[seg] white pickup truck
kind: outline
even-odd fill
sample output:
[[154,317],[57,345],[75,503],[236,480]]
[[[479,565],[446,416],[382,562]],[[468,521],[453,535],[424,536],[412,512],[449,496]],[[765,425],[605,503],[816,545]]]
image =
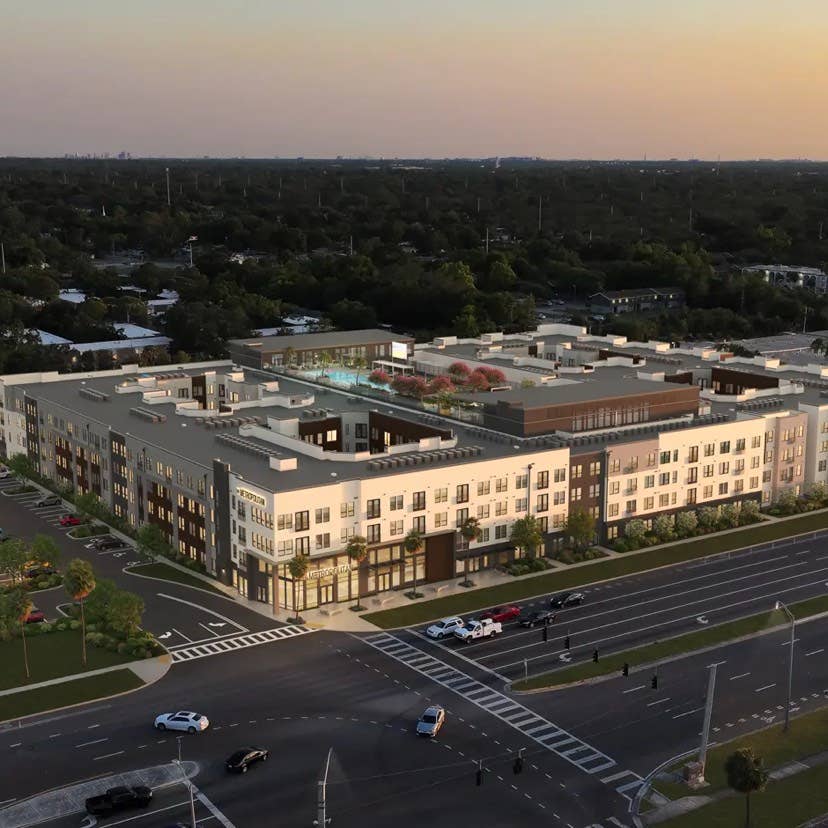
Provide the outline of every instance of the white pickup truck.
[[473,640],[483,638],[492,637],[502,632],[502,624],[487,618],[480,620],[472,620],[468,622],[466,626],[455,630],[454,636],[465,643],[469,643]]

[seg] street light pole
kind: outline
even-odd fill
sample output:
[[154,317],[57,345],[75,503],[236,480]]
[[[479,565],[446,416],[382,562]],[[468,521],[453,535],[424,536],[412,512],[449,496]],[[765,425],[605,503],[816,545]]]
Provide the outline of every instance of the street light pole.
[[326,787],[332,752],[332,748],[329,748],[323,779],[318,781],[317,819],[314,821],[314,825],[320,826],[322,828],[328,824],[329,820],[326,814]]
[[791,622],[790,631],[790,642],[788,671],[787,694],[783,732],[787,732],[789,728],[792,687],[793,666],[796,620],[794,615],[782,601],[777,600],[775,606],[776,610],[783,610]]
[[711,723],[717,668],[717,662],[710,665],[709,669],[708,686],[707,690],[702,738],[699,755],[700,775],[701,780],[704,779],[709,740],[709,735]]
[[[197,828],[196,815],[195,810],[193,786],[187,775],[180,759],[173,759],[173,764],[176,764],[181,772],[184,784],[185,784],[188,790],[190,800],[191,820],[191,828]],[[180,751],[180,736],[179,738],[179,753]]]

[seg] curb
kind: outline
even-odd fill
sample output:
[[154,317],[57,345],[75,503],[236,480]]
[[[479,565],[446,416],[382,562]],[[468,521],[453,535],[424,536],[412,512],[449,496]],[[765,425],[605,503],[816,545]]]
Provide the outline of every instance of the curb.
[[[144,682],[133,670],[133,674],[143,682],[141,686],[105,696],[88,699],[84,701],[69,705],[46,709],[38,712],[0,721],[0,726],[13,722],[20,723],[47,714],[77,708],[91,703],[110,700],[146,689],[165,677],[172,665],[172,658],[167,652],[163,655],[154,657],[162,660],[167,668],[152,680]],[[73,679],[68,677],[67,682],[85,677],[82,675],[78,675]],[[131,669],[128,663],[117,669]]]
[[180,582],[134,572],[131,570],[139,566],[150,565],[153,563],[162,563],[162,561],[155,561],[136,564],[131,567],[125,567],[121,570],[127,574],[132,576],[191,589],[219,598],[223,598],[232,602],[237,603],[233,597],[226,595],[222,592],[214,592],[208,589],[187,584]]
[[[699,648],[682,652],[665,658],[630,666],[630,674],[641,672],[662,665],[738,643],[790,628],[788,623],[784,623],[748,634],[728,639]],[[575,687],[599,684],[618,677],[618,671],[614,671],[601,675],[555,685],[527,690],[512,690],[509,683],[509,690],[515,695],[529,695],[566,689]],[[828,617],[828,610],[815,614],[796,619],[796,626]],[[690,633],[682,633],[677,635],[658,639],[658,643],[674,640]],[[730,623],[754,617],[758,614],[754,614],[733,619],[724,623]]]

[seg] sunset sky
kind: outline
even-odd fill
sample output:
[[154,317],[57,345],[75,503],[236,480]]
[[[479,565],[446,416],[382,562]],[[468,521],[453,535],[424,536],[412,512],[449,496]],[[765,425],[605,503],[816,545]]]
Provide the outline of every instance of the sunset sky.
[[553,158],[683,158],[828,157],[828,2],[821,0],[379,0],[0,0],[0,155],[52,155],[130,151],[133,155],[358,156],[415,157],[536,155]]

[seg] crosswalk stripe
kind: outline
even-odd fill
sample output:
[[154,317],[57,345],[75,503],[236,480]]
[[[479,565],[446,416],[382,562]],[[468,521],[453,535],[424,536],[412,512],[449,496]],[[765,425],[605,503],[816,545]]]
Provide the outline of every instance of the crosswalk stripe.
[[179,648],[170,651],[173,663],[184,662],[229,652],[240,649],[267,644],[293,637],[314,632],[314,630],[298,625],[291,625],[260,632],[250,633]]

